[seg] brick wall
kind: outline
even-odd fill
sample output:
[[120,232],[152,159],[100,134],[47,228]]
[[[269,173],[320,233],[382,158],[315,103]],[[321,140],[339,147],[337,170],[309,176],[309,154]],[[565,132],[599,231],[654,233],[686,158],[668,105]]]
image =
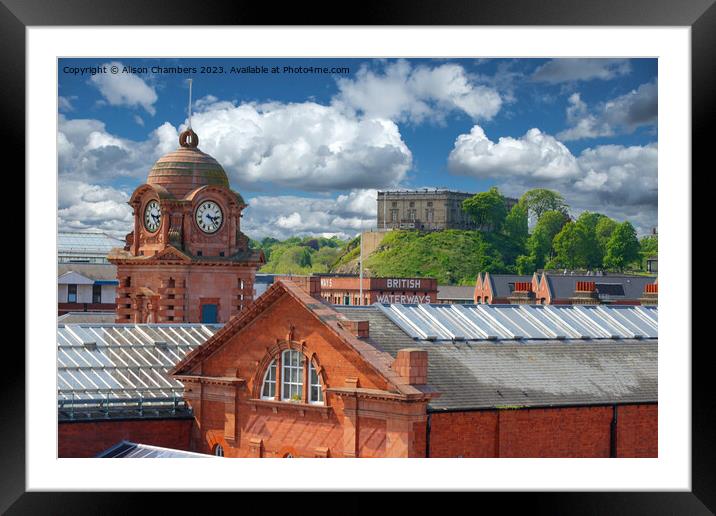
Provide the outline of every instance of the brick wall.
[[183,450],[189,450],[191,428],[193,423],[193,419],[184,419],[124,420],[59,422],[58,428],[58,457],[94,457],[99,453],[124,440],[151,445]]
[[496,457],[496,451],[497,411],[473,411],[466,412],[433,413],[431,417],[430,438],[430,457],[454,458],[459,456],[466,457]]
[[[430,457],[609,457],[611,450],[611,424],[613,413],[613,406],[579,407],[436,413],[431,414]],[[626,405],[618,407],[617,457],[656,457],[658,453],[657,404],[644,405]]]
[[658,406],[654,405],[631,405],[618,407],[617,426],[617,452],[619,457],[658,457]]

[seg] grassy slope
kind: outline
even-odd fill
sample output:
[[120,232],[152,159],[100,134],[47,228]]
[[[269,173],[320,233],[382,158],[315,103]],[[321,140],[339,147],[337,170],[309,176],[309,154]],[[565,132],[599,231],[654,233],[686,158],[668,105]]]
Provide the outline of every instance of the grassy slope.
[[[438,232],[424,233],[413,231],[393,231],[385,237],[379,248],[365,260],[365,269],[375,276],[436,277],[441,284],[473,284],[477,273],[481,271],[506,272],[510,270],[504,263],[513,263],[515,251],[506,239],[498,235],[486,234],[475,231],[447,230]],[[355,249],[340,259],[334,270],[358,257]]]

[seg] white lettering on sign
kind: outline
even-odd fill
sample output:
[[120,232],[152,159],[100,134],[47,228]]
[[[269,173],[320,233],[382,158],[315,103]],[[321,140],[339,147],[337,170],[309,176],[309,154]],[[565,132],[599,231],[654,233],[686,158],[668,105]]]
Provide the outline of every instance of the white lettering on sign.
[[389,278],[387,281],[387,288],[398,289],[404,288],[415,289],[420,289],[420,279]]
[[320,281],[321,287],[329,287],[329,289],[332,285],[332,283],[331,278],[321,278],[321,283]]
[[379,303],[396,304],[431,304],[431,299],[430,295],[420,296],[422,295],[397,295],[388,294],[384,295],[378,295],[377,299]]

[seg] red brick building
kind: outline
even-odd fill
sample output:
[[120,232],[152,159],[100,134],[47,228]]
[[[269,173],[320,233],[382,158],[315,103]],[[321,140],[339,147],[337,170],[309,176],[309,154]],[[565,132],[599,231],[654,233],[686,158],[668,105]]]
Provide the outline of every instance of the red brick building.
[[127,235],[124,249],[113,249],[107,259],[117,267],[117,322],[226,322],[253,300],[255,272],[265,261],[262,251],[250,250],[248,238],[240,230],[241,213],[247,206],[242,197],[230,189],[227,174],[215,159],[199,150],[197,135],[190,129],[180,134],[178,149],[160,158],[151,169],[146,183],[136,188],[129,201],[134,213],[134,230]]
[[370,305],[374,303],[403,303],[407,304],[438,303],[438,289],[437,280],[433,278],[393,278],[385,277],[363,278],[363,299],[361,303],[360,292],[361,280],[359,276],[349,275],[317,275],[320,280],[320,296],[330,304],[339,305]]
[[560,274],[548,272],[530,275],[492,274],[488,272],[477,276],[474,292],[474,302],[480,304],[586,304],[647,305],[658,304],[658,290],[656,277],[614,274],[590,275]]
[[[332,306],[323,301],[315,278],[305,278],[303,286],[285,279],[274,284],[256,302],[189,354],[168,373],[184,385],[184,397],[195,417],[190,440],[190,451],[210,453],[219,447],[226,457],[652,457],[658,456],[656,308],[625,307],[607,317],[597,311],[579,315],[594,318],[589,326],[569,318],[555,326],[554,318],[566,314],[555,307],[550,315],[535,311],[527,316],[498,307],[485,319],[484,308],[449,305]],[[605,333],[589,334],[589,328],[600,327]],[[610,317],[620,319],[618,327],[610,323]]]

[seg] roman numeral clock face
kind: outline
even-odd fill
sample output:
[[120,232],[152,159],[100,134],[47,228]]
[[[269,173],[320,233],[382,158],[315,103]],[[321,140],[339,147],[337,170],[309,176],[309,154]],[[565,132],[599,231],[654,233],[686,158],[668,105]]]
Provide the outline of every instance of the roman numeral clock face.
[[144,215],[144,224],[146,228],[149,232],[155,232],[159,228],[161,221],[161,213],[159,204],[157,200],[152,200],[146,204]]
[[196,221],[200,229],[207,234],[212,234],[219,230],[223,221],[223,214],[218,204],[212,201],[205,201],[199,205],[196,211]]

